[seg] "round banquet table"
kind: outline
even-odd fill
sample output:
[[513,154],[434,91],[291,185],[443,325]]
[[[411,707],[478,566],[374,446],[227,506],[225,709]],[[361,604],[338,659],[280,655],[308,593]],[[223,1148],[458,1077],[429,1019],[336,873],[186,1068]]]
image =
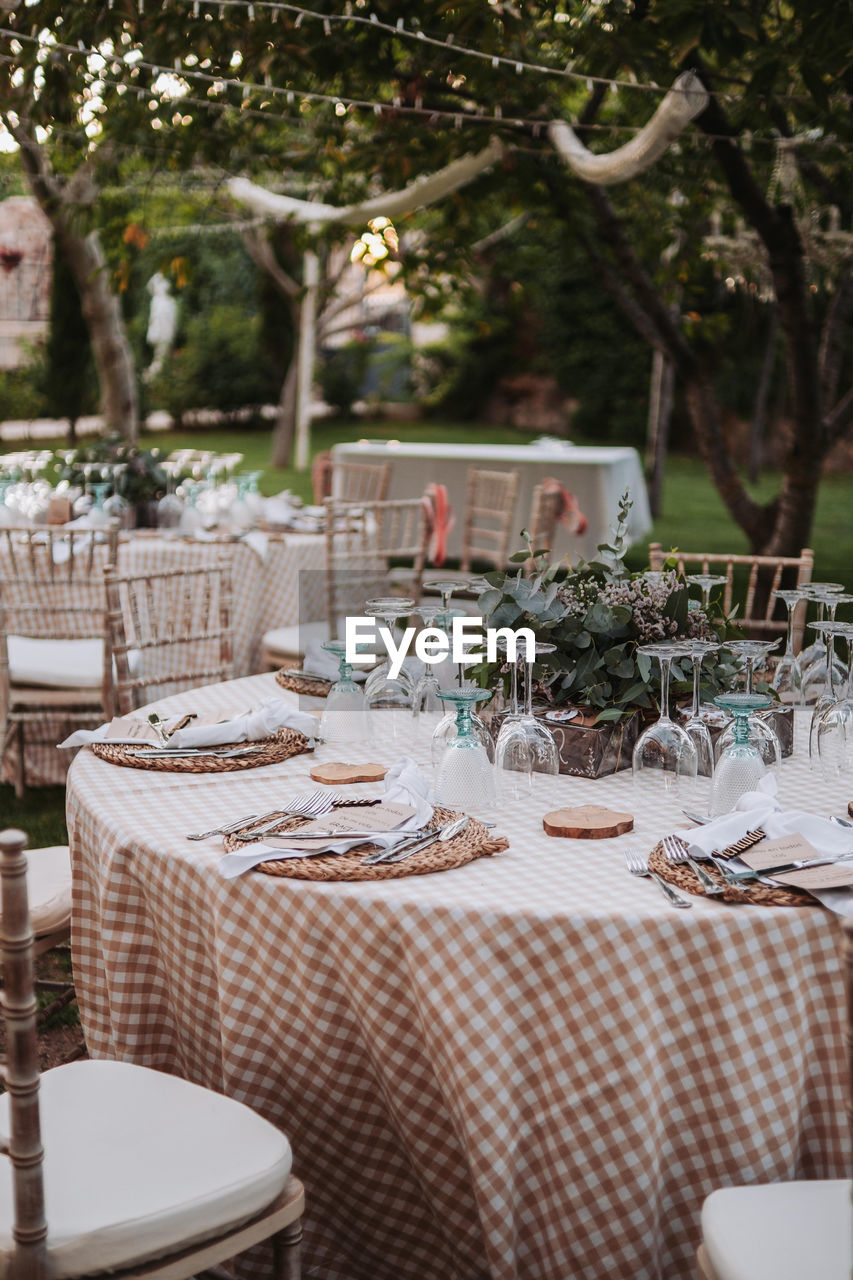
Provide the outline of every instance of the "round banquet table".
[[[550,779],[532,804],[500,810],[497,830],[511,841],[507,851],[449,871],[380,882],[317,883],[252,872],[227,882],[218,871],[222,840],[193,843],[185,835],[273,805],[309,785],[310,754],[240,773],[181,775],[117,767],[82,750],[68,779],[68,819],[74,871],[73,969],[89,1052],[177,1073],[245,1101],[288,1132],[307,1192],[305,1272],[327,1280],[587,1280],[610,1276],[673,1280],[692,1274],[702,1198],[714,1187],[739,1182],[849,1176],[849,1131],[845,1122],[844,1001],[837,916],[820,907],[731,906],[694,897],[691,911],[672,909],[653,882],[626,874],[624,848],[649,850],[659,836],[684,824],[676,806],[634,791],[629,773],[602,780]],[[559,805],[588,800],[635,813],[634,835],[586,842],[545,837],[540,815]],[[236,713],[282,691],[270,675],[194,690],[157,707]],[[826,814],[846,805],[847,789],[819,784],[798,758],[782,765],[782,800]],[[393,760],[392,747],[372,744],[345,753],[352,760]],[[368,796],[382,789],[364,784],[346,790]],[[411,754],[426,763],[424,741]]]

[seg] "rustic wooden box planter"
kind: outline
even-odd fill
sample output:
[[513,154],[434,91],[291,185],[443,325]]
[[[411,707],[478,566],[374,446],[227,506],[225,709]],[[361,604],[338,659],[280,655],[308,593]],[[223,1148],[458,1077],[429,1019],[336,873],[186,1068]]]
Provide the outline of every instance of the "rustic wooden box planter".
[[[534,715],[552,732],[558,748],[561,773],[584,778],[599,778],[631,767],[633,747],[642,728],[639,712],[620,720],[594,724],[595,714],[580,713],[576,719],[562,723],[548,720],[544,714],[544,709],[534,708]],[[490,723],[492,734],[496,738],[504,718],[505,712],[493,717]]]

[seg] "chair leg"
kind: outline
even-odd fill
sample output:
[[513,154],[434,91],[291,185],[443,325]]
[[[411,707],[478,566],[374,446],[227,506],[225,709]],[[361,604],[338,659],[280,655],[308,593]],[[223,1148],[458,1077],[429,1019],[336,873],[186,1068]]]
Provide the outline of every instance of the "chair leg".
[[273,1237],[274,1263],[273,1273],[276,1280],[301,1280],[301,1258],[302,1224],[301,1219],[297,1219]]
[[697,1251],[697,1280],[717,1280],[716,1274],[713,1270],[703,1242],[699,1247]]
[[17,742],[17,759],[15,763],[14,782],[16,798],[23,799],[25,792],[25,761],[24,756],[25,746],[23,721],[17,725],[17,731],[15,735]]

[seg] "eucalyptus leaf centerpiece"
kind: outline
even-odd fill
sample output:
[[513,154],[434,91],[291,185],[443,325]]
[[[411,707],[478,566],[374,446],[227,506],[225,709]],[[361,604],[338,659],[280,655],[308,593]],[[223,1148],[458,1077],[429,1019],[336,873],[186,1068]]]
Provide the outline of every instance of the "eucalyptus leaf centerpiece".
[[[631,574],[624,564],[631,499],[626,491],[621,499],[610,541],[599,545],[597,559],[572,566],[567,559],[549,563],[548,554],[531,546],[525,530],[526,548],[511,558],[518,569],[484,574],[487,587],[477,600],[485,627],[531,628],[537,640],[554,643],[556,650],[533,666],[534,694],[540,714],[559,708],[576,708],[580,726],[600,728],[611,722],[621,735],[617,767],[624,767],[624,733],[634,737],[644,714],[657,711],[659,696],[658,680],[650,659],[638,651],[638,646],[658,641],[688,639],[724,640],[732,620],[706,611],[688,597],[687,585],[674,568],[658,573]],[[703,667],[703,694],[708,698],[728,686],[735,669],[730,654],[709,655]],[[483,663],[473,669],[474,678],[492,690],[502,686],[508,670],[500,665]],[[693,675],[689,658],[672,663],[673,696],[689,692]]]

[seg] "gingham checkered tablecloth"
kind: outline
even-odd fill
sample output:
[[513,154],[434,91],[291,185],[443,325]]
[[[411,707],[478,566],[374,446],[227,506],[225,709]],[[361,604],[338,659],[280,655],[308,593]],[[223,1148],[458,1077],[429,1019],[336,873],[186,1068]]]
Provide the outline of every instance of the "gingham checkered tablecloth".
[[[224,557],[231,565],[233,592],[233,647],[235,676],[244,676],[261,670],[261,639],[267,630],[326,616],[322,589],[325,545],[322,535],[303,533],[267,535],[265,555],[242,541],[197,541],[142,533],[123,537],[119,545],[118,568],[121,573],[141,573],[203,565]],[[68,735],[68,725],[61,718],[49,717],[27,730],[26,778],[30,786],[62,784],[73,755],[71,751],[57,751],[56,744]],[[11,759],[5,761],[5,779],[13,778]]]
[[[307,1194],[306,1275],[332,1280],[646,1280],[692,1276],[702,1198],[716,1186],[745,1181],[847,1176],[850,1154],[844,1107],[843,991],[837,918],[821,908],[733,907],[696,898],[691,911],[672,910],[653,883],[626,874],[623,849],[633,844],[644,850],[684,821],[674,804],[634,790],[629,773],[597,782],[550,778],[531,806],[501,810],[497,830],[511,839],[508,852],[441,874],[375,883],[314,884],[252,873],[229,883],[217,873],[221,842],[189,843],[184,834],[273,804],[307,785],[312,756],[240,774],[172,776],[114,767],[83,751],[69,774],[68,813],[74,872],[74,968],[89,1052],[176,1072],[250,1103],[289,1134]],[[592,800],[635,813],[634,835],[595,842],[550,839],[542,834],[541,814],[558,805]],[[161,705],[237,711],[278,690],[270,675],[196,691]],[[782,765],[785,802],[827,814],[845,804],[849,790],[818,783],[798,759]],[[392,759],[395,747],[386,742],[346,753],[353,759]],[[413,754],[427,760],[423,739]]]

